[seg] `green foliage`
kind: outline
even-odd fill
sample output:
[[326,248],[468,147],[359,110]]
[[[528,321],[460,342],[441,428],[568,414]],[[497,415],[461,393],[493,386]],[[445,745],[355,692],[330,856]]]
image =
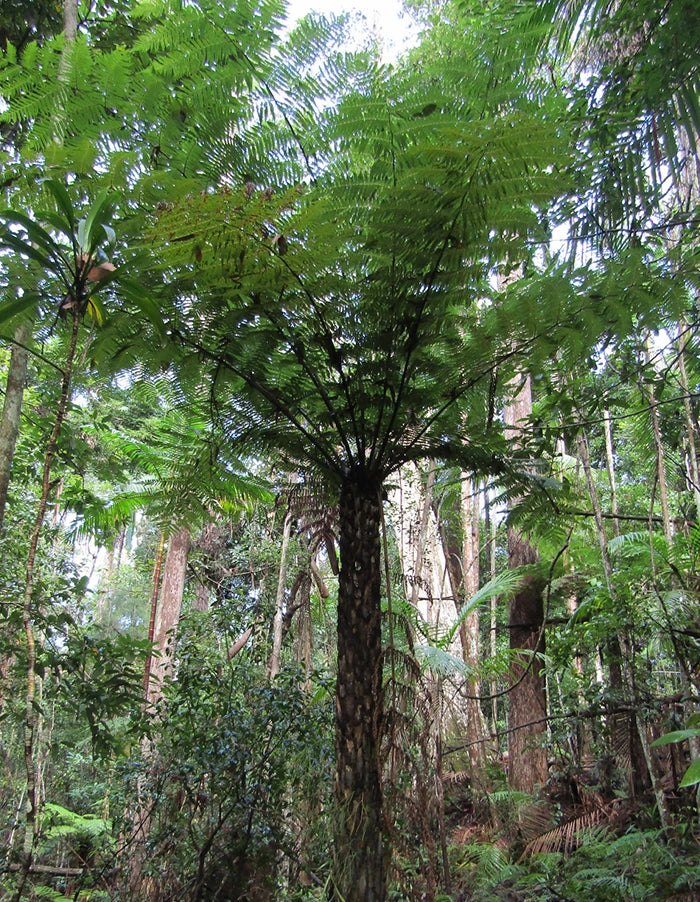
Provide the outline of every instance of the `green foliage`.
[[[654,746],[659,746],[671,743],[679,743],[691,739],[700,737],[700,715],[696,714],[689,718],[688,725],[685,729],[672,731],[656,739],[652,744]],[[679,784],[679,788],[697,785],[700,781],[700,758],[693,758],[682,778]]]
[[59,692],[66,704],[70,704],[78,718],[84,718],[90,730],[95,758],[107,759],[125,751],[148,731],[149,723],[140,713],[143,690],[143,675],[145,662],[151,650],[151,642],[117,632],[103,632],[96,624],[87,624],[80,628],[74,623],[65,643],[49,656],[49,665],[60,670]]
[[[167,715],[145,761],[135,752],[119,768],[132,803],[146,795],[157,804],[141,815],[150,819],[149,850],[132,849],[129,855],[143,854],[145,869],[157,868],[161,890],[187,897],[213,898],[217,892],[233,898],[257,883],[274,888],[280,856],[285,856],[293,869],[302,868],[312,873],[323,873],[328,854],[319,820],[325,819],[332,757],[330,747],[332,710],[327,692],[319,705],[301,690],[297,671],[285,669],[273,683],[268,683],[245,651],[227,662],[225,652],[226,617],[194,614],[184,619],[175,651],[178,662],[178,678],[166,689]],[[221,651],[210,640],[214,625],[222,646]],[[138,826],[126,821],[121,829],[136,830],[134,839],[138,840]],[[299,814],[291,820],[285,813],[292,808]],[[168,867],[164,868],[160,857],[167,853]]]
[[672,845],[661,833],[632,830],[614,839],[604,830],[594,831],[586,835],[578,849],[568,856],[558,853],[540,853],[525,861],[512,862],[500,849],[482,844],[460,847],[454,850],[461,885],[474,902],[493,902],[505,898],[507,892],[552,902],[559,899],[589,899],[593,902],[614,902],[621,899],[640,900],[692,893],[698,877],[700,865],[695,849]]

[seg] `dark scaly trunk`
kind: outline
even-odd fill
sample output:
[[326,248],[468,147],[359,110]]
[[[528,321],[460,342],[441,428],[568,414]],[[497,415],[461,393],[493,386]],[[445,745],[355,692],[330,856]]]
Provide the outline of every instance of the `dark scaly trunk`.
[[382,793],[378,749],[382,717],[381,572],[380,548],[381,486],[378,479],[361,471],[352,473],[345,479],[340,496],[340,568],[338,602],[338,670],[336,700],[336,751],[334,853],[332,898],[340,902],[381,902],[386,898],[386,869],[383,842]]

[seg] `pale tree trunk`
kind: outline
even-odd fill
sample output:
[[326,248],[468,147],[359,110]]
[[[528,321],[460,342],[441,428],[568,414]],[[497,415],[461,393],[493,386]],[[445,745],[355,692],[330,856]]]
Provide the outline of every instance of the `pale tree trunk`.
[[682,321],[679,325],[678,350],[678,362],[680,381],[683,397],[687,448],[688,472],[688,481],[692,489],[695,511],[695,519],[700,518],[700,469],[698,461],[696,437],[697,433],[697,424],[692,409],[690,401],[691,396],[685,360],[685,350],[688,339],[688,326]]
[[616,538],[620,535],[620,530],[618,512],[617,489],[615,472],[613,443],[612,432],[612,425],[609,410],[603,410],[603,420],[605,439],[607,472],[610,486],[611,498],[611,511],[613,515],[613,533]]
[[283,626],[285,603],[285,594],[288,559],[288,551],[292,526],[292,516],[288,509],[284,518],[282,542],[280,552],[280,558],[273,624],[273,643],[271,655],[268,667],[270,677],[274,678],[279,673],[281,665],[281,654],[283,635]]
[[[690,387],[685,362],[685,350],[688,337],[687,332],[688,326],[682,321],[679,325],[678,348],[678,361],[680,380],[683,396],[686,433],[688,480],[693,494],[695,513],[695,520],[700,519],[700,470],[698,462],[696,439],[697,431],[697,425],[690,402]],[[698,694],[692,675],[688,673],[688,668],[685,657],[679,655],[679,661],[683,661],[682,666],[683,679],[688,697],[695,700]],[[689,746],[692,758],[696,759],[700,758],[700,737],[694,736],[689,739]],[[696,797],[696,805],[700,811],[700,787]]]
[[67,43],[73,43],[77,37],[78,15],[78,0],[64,0],[63,11],[63,33]]
[[[489,534],[489,580],[496,577],[496,556],[497,524],[490,511],[491,504],[488,487],[484,488],[484,506],[486,527]],[[497,629],[498,599],[494,596],[490,602],[489,647],[489,652],[492,659],[496,659],[497,651]],[[493,678],[490,683],[492,732],[498,738],[498,699],[499,695],[497,679]]]
[[173,667],[172,642],[180,617],[186,579],[187,561],[191,540],[189,530],[185,527],[180,527],[169,539],[163,567],[162,581],[155,611],[152,639],[157,655],[151,656],[147,666],[147,678],[145,690],[146,701],[148,706],[156,704],[162,696],[163,683],[172,675]]
[[[2,531],[8,496],[12,463],[20,427],[21,412],[28,364],[29,353],[26,345],[31,335],[31,330],[28,324],[20,324],[15,331],[13,348],[10,359],[6,385],[5,397],[0,425],[0,534]],[[4,705],[4,689],[6,678],[12,663],[12,655],[0,657],[0,710]]]
[[[651,384],[643,380],[640,372],[640,391],[649,408],[649,412],[654,440],[654,444],[656,464],[656,479],[659,491],[659,498],[661,506],[664,534],[668,543],[672,543],[673,535],[668,496],[668,486],[665,461],[665,454],[662,441],[658,403]],[[650,343],[648,337],[642,354],[644,367],[650,367]]]
[[[473,608],[463,621],[460,632],[463,650],[463,658],[473,676],[468,679],[465,685],[466,700],[468,752],[472,768],[484,778],[486,769],[486,741],[487,733],[485,720],[481,707],[481,696],[478,672],[480,664],[480,621],[478,608]],[[461,485],[461,504],[463,535],[462,564],[464,573],[463,584],[463,595],[465,605],[478,592],[480,585],[480,548],[478,491],[473,479],[463,473]]]
[[[545,744],[547,725],[547,707],[546,688],[540,656],[545,652],[543,583],[541,579],[530,575],[511,600],[509,607],[510,648],[514,656],[512,671],[514,683],[508,697],[508,779],[510,787],[519,791],[532,792],[547,781],[548,773],[547,754]],[[532,400],[530,378],[518,379],[519,388],[512,400],[504,409],[506,436],[516,449],[521,443],[521,432],[527,425],[527,418],[532,414]],[[536,564],[540,557],[527,538],[514,528],[508,527],[508,559],[510,568]]]
[[[479,589],[480,576],[479,555],[479,507],[474,482],[469,474],[463,473],[461,478],[459,516],[462,529],[461,544],[457,535],[448,530],[446,524],[440,520],[439,531],[456,614],[458,615],[464,606]],[[479,611],[474,609],[462,621],[459,632],[462,658],[469,668],[471,675],[464,682],[463,699],[465,726],[465,744],[472,772],[483,778],[486,764],[486,724],[481,708],[478,669],[480,664]]]
[[[425,476],[416,464],[404,465],[399,474],[399,491],[394,495],[399,553],[406,596],[430,627],[430,642],[440,639],[453,623],[460,601],[455,593],[461,593],[462,572],[459,545],[451,535],[452,546],[448,541],[439,503],[435,496],[436,464],[431,459]],[[449,884],[449,869],[447,865],[447,838],[444,815],[443,764],[443,734],[449,730],[464,736],[464,702],[458,684],[454,680],[429,672],[423,684],[424,704],[430,713],[419,739],[419,747],[424,760],[433,764],[434,778],[426,780],[418,776],[415,787],[415,807],[421,813],[417,816],[427,861],[425,867],[426,899],[434,899],[440,868],[446,888]],[[390,778],[393,786],[400,765],[401,753],[392,731]],[[396,682],[392,657],[392,686],[395,692]],[[393,638],[390,619],[389,641],[393,650]],[[440,850],[442,859],[442,869],[437,856]],[[459,653],[456,640],[452,652]],[[387,570],[387,585],[391,579]]]
[[0,533],[2,529],[7,501],[12,462],[20,427],[21,410],[28,367],[29,352],[27,344],[31,336],[31,327],[24,323],[16,327],[13,347],[10,358],[2,416],[0,423]]
[[406,596],[420,612],[425,621],[433,626],[438,633],[446,631],[454,621],[454,608],[451,591],[448,606],[445,589],[449,574],[450,563],[446,559],[447,554],[440,532],[434,496],[436,469],[435,462],[431,461],[425,479],[417,465],[407,465],[399,472],[399,492],[391,498],[396,510],[397,543]]
[[[187,527],[182,527],[170,536],[165,551],[165,538],[162,534],[154,567],[151,609],[148,637],[155,647],[153,652],[147,657],[144,675],[144,698],[147,712],[152,713],[162,698],[164,682],[173,674],[172,642],[180,618],[186,578],[188,556],[191,543],[191,536]],[[150,814],[146,806],[141,803],[141,787],[139,782],[137,792],[139,801],[132,810],[134,850],[129,860],[128,883],[134,894],[145,899],[156,898],[156,891],[152,879],[144,881],[143,874],[150,823]],[[150,743],[144,740],[143,751],[147,755]]]

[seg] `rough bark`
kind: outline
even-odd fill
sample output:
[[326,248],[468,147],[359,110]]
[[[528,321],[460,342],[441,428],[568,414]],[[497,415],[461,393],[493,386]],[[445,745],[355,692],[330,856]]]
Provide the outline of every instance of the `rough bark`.
[[10,358],[2,416],[0,423],[0,532],[3,525],[10,479],[11,467],[20,426],[21,411],[28,365],[29,352],[26,346],[32,333],[29,324],[20,324],[15,331],[13,348]]
[[[543,582],[535,577],[530,577],[512,599],[509,610],[510,648],[519,660],[511,667],[515,684],[509,695],[509,736],[508,747],[509,755],[508,778],[510,787],[519,791],[533,792],[546,781],[548,775],[547,754],[544,745],[547,711],[546,691],[540,656],[544,652],[543,611]],[[536,563],[539,559],[536,549],[517,530],[508,529],[508,565],[512,568]]]
[[338,653],[336,703],[336,748],[334,852],[331,898],[336,902],[384,902],[386,895],[386,866],[383,844],[383,807],[378,745],[383,713],[381,619],[381,567],[380,552],[381,496],[379,480],[359,470],[348,475],[341,489],[340,504],[340,568],[338,598]]
[[[532,575],[511,600],[509,607],[510,647],[516,659],[513,668],[514,686],[509,694],[508,777],[510,787],[520,791],[533,792],[546,781],[548,774],[547,756],[544,741],[547,725],[546,685],[539,656],[545,652],[544,626],[543,581]],[[516,447],[521,443],[521,431],[532,411],[531,381],[527,376],[522,382],[515,396],[504,412],[507,435]],[[510,569],[537,563],[539,559],[537,551],[525,536],[513,528],[508,528],[508,560]]]

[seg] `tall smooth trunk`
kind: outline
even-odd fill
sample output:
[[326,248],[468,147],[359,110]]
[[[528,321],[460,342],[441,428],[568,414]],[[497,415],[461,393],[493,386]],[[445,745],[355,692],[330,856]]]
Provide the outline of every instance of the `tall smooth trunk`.
[[59,435],[65,419],[71,393],[72,375],[78,340],[80,324],[80,312],[76,308],[73,313],[71,337],[62,377],[60,398],[54,425],[46,446],[42,477],[42,488],[31,537],[26,566],[26,576],[22,615],[27,654],[24,739],[24,755],[27,786],[24,840],[16,888],[9,902],[19,902],[33,862],[34,853],[39,834],[40,799],[38,783],[36,758],[41,716],[36,673],[37,655],[34,630],[36,605],[35,592],[36,558],[51,488],[52,467],[58,444]]
[[[479,551],[479,508],[473,480],[468,473],[462,473],[459,513],[462,529],[461,547],[456,531],[450,530],[445,522],[439,521],[439,530],[456,613],[458,614],[479,588],[480,576]],[[478,610],[473,610],[463,619],[459,632],[463,660],[475,674],[465,681],[464,692],[464,708],[466,723],[466,748],[472,770],[483,774],[486,764],[485,742],[487,737],[486,723],[481,708],[479,679],[477,673],[480,662],[480,619]]]
[[273,646],[268,667],[271,678],[277,676],[281,667],[281,655],[283,636],[284,604],[287,572],[289,542],[291,537],[292,519],[289,509],[284,516],[282,543],[280,553],[280,559],[273,626]]
[[24,323],[19,325],[15,331],[14,339],[15,343],[10,358],[2,416],[0,423],[0,532],[3,525],[9,486],[12,462],[20,427],[21,411],[28,365],[29,352],[26,346],[31,334],[31,327]]
[[612,424],[609,411],[607,409],[603,411],[603,422],[605,439],[606,455],[606,463],[611,495],[611,509],[613,516],[613,533],[617,538],[620,534],[620,530],[618,514],[617,489],[615,472],[614,453],[612,433]]
[[678,350],[678,364],[681,387],[683,395],[683,402],[686,434],[688,469],[688,481],[692,489],[694,501],[696,518],[700,516],[700,468],[697,451],[697,422],[692,409],[690,385],[686,365],[686,347],[688,339],[688,326],[682,321],[679,325]]
[[[461,634],[464,661],[469,665],[475,675],[467,681],[465,689],[467,696],[466,703],[469,747],[468,752],[472,766],[480,771],[485,779],[487,733],[485,720],[481,707],[481,695],[478,669],[481,662],[480,645],[480,611],[476,608],[470,612],[462,623]],[[479,494],[474,479],[463,473],[461,487],[461,503],[463,534],[462,565],[464,573],[463,582],[464,604],[468,603],[480,588]]]
[[[654,441],[654,447],[656,463],[656,473],[665,539],[671,544],[673,537],[668,494],[668,483],[664,449],[662,440],[659,407],[652,384],[644,380],[641,370],[639,376],[640,392],[648,405]],[[651,365],[650,360],[651,356],[650,339],[647,337],[642,356],[643,365],[646,369]]]
[[340,568],[338,598],[336,721],[336,750],[334,852],[331,898],[336,902],[385,902],[387,889],[386,868],[383,838],[383,808],[379,753],[379,741],[383,715],[381,620],[381,562],[380,558],[381,486],[379,479],[360,471],[347,475],[341,490],[339,511],[340,521]]
[[155,703],[161,696],[163,683],[172,672],[172,654],[169,648],[169,641],[178,624],[182,607],[187,568],[187,562],[191,541],[190,533],[186,527],[182,527],[170,537],[165,557],[162,582],[155,612],[152,640],[158,652],[158,657],[154,660],[149,660],[147,667],[148,679],[146,689],[146,699],[149,704]]

